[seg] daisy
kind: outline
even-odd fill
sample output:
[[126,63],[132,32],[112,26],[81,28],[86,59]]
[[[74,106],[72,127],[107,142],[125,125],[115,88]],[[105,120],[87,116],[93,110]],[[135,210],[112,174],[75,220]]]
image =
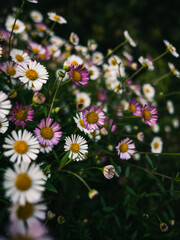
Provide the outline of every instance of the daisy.
[[100,193],[96,190],[94,189],[91,189],[88,194],[89,198],[92,199]]
[[89,133],[89,130],[86,129],[84,123],[83,124],[84,120],[82,117],[82,112],[78,113],[80,114],[76,113],[76,117],[73,117],[74,121],[76,122],[77,126],[80,130],[81,132],[82,130],[85,134]]
[[95,51],[97,49],[98,45],[94,39],[89,39],[87,43],[88,49],[90,51]]
[[162,152],[162,148],[163,144],[162,139],[159,137],[154,137],[153,141],[151,143],[151,152],[154,153],[161,153]]
[[87,85],[89,80],[89,74],[86,68],[82,65],[75,65],[71,64],[70,68],[68,73],[70,77],[70,81],[71,79],[75,84],[79,86],[82,85]]
[[38,3],[38,0],[26,0],[29,2],[34,3]]
[[141,58],[140,56],[138,60],[142,65],[143,66],[149,68],[147,69],[151,71],[154,70],[153,62],[151,61],[147,58],[145,58],[141,56]]
[[174,106],[172,101],[170,100],[168,100],[167,103],[167,107],[169,114],[174,114]]
[[25,63],[27,64],[30,60],[30,58],[27,53],[21,50],[13,48],[10,53],[10,57],[11,56],[13,61],[20,64]]
[[51,56],[52,55],[53,57],[57,57],[60,56],[61,52],[58,46],[54,45],[49,45],[47,48]]
[[84,122],[85,128],[89,130],[90,131],[98,130],[99,129],[98,126],[100,126],[104,125],[106,120],[106,116],[101,107],[96,106],[92,106],[83,110],[82,116],[84,120]]
[[8,62],[1,63],[0,66],[1,71],[2,71],[7,75],[11,77],[16,78],[19,76],[17,70],[18,65],[13,63],[12,61],[6,61]]
[[88,136],[89,138],[94,140],[96,142],[100,140],[101,139],[100,130],[95,130],[90,132],[89,131]]
[[66,137],[65,140],[64,150],[66,151],[70,151],[69,158],[78,161],[78,160],[82,160],[86,157],[84,156],[87,152],[88,154],[88,146],[87,142],[84,138],[79,135],[73,135],[72,133],[71,137]]
[[[25,127],[27,121],[33,121],[33,117],[34,111],[31,106],[29,109],[29,106],[28,106],[22,103],[20,104],[19,105],[16,101],[15,107],[14,105],[10,113],[9,119],[13,122],[15,122],[15,125],[18,125],[23,127],[24,129],[24,125]],[[20,125],[19,123],[20,121]]]
[[69,42],[70,41],[74,46],[75,44],[75,46],[79,44],[79,38],[77,34],[73,32],[70,34]]
[[35,10],[34,10],[30,12],[30,16],[35,23],[39,23],[43,21],[43,16],[39,11]]
[[39,124],[38,123],[36,130],[35,128],[34,133],[36,137],[41,145],[45,145],[51,147],[58,144],[62,135],[62,132],[58,130],[62,129],[61,128],[60,125],[56,122],[55,121],[52,125],[53,119],[51,118],[45,118],[47,119],[42,119]]
[[40,62],[30,60],[28,64],[22,63],[24,64],[20,65],[17,67],[17,71],[19,75],[19,80],[24,83],[28,83],[28,85],[29,87],[34,89],[35,90],[41,88],[43,84],[45,84],[47,81],[49,76],[47,71],[45,67],[39,63]]
[[102,53],[100,52],[94,52],[92,56],[92,59],[93,63],[98,65],[102,64],[104,57]]
[[114,177],[115,173],[115,169],[113,165],[108,165],[102,168],[104,169],[102,170],[103,174],[105,177],[105,178],[110,179],[112,179]]
[[3,184],[6,191],[6,193],[5,193],[7,197],[11,198],[12,202],[14,203],[18,203],[23,206],[27,203],[25,202],[34,203],[40,200],[42,191],[44,191],[45,187],[44,186],[46,179],[46,177],[43,172],[39,167],[38,165],[34,164],[30,164],[26,162],[22,162],[19,166],[16,162],[14,165],[14,171],[10,168],[7,169],[4,176],[4,184]]
[[22,162],[31,162],[31,160],[35,160],[36,159],[39,152],[39,144],[37,140],[33,135],[33,134],[29,132],[26,130],[19,130],[17,134],[14,129],[11,134],[13,136],[7,135],[9,136],[5,138],[5,143],[3,146],[3,148],[5,148],[4,156],[9,157],[10,157],[10,161],[15,162],[17,159],[17,164],[19,164]]
[[61,38],[57,36],[54,36],[54,35],[50,38],[50,42],[58,47],[62,47],[65,43],[65,40],[64,40]]
[[174,64],[173,64],[169,62],[168,65],[171,71],[176,77],[180,78],[180,72],[175,68]]
[[83,63],[83,59],[82,58],[78,56],[73,54],[74,55],[72,55],[67,58],[67,62],[71,63],[69,64],[78,65],[82,65]]
[[77,103],[83,103],[84,107],[88,107],[91,103],[91,99],[87,93],[85,92],[80,92],[76,94],[76,99]]
[[151,126],[151,128],[154,133],[158,133],[160,129],[159,125],[156,123],[155,125]]
[[45,220],[46,216],[46,211],[47,207],[45,204],[39,203],[33,203],[33,204],[27,201],[23,206],[18,203],[16,203],[9,209],[10,213],[10,219],[13,225],[14,221],[15,222],[18,229],[21,229],[26,230],[25,221],[28,227],[32,225],[35,222],[39,222],[39,220]]
[[141,115],[141,107],[139,103],[140,102],[136,102],[138,101],[134,98],[133,99],[129,101],[129,109],[132,113],[135,117],[136,116]]
[[179,126],[179,120],[176,118],[175,117],[172,121],[172,124],[174,128],[178,128]]
[[0,133],[5,133],[7,131],[9,124],[9,122],[7,118],[5,116],[4,118],[0,117]]
[[49,17],[49,19],[55,22],[58,22],[60,24],[64,24],[68,22],[61,16],[60,16],[53,12],[48,12],[50,13],[47,13]]
[[152,106],[151,103],[147,103],[149,104],[145,104],[142,108],[142,118],[146,125],[147,123],[150,126],[152,126],[156,124],[158,117],[158,112],[155,106]]
[[120,103],[121,106],[123,110],[128,110],[129,106],[129,105],[128,101],[124,100],[123,99]]
[[143,87],[143,92],[145,96],[147,99],[147,100],[152,101],[155,95],[155,91],[154,87],[150,84],[146,83],[148,84],[144,84]]
[[116,55],[111,56],[108,60],[109,65],[110,65],[114,67],[118,67],[118,65],[122,63],[121,59]]
[[[25,26],[23,22],[18,19],[16,21],[15,26],[14,24],[15,20],[15,18],[11,16],[8,16],[6,20],[5,26],[6,26],[7,31],[11,32],[12,30],[13,29],[13,34],[14,33],[17,34],[23,32],[25,30]],[[13,25],[14,27],[14,30],[13,27]]]
[[126,40],[126,41],[130,42],[129,43],[132,47],[136,47],[136,43],[134,41],[130,36],[127,30],[126,29],[123,33]]
[[47,144],[44,145],[40,144],[40,152],[45,153],[43,154],[48,153],[52,151],[52,147],[49,147],[45,145]]
[[0,91],[0,116],[1,118],[5,118],[6,115],[8,115],[12,106],[10,100],[7,100],[8,96],[7,94],[6,94],[2,91]]
[[170,53],[175,57],[179,57],[179,55],[176,51],[176,48],[171,45],[167,40],[163,40],[164,43]]
[[91,80],[95,80],[99,78],[100,76],[100,72],[99,68],[94,65],[93,65],[89,67],[87,67],[89,74]]
[[34,99],[32,99],[35,104],[43,104],[44,103],[46,99],[44,95],[41,93],[37,91],[37,92],[34,93],[33,98]]
[[42,48],[42,45],[39,44],[34,42],[29,42],[29,45],[34,54],[43,54],[47,51],[46,50],[43,46]]
[[132,142],[134,141],[129,138],[125,138],[125,139],[118,143],[117,147],[116,147],[118,154],[119,156],[120,154],[120,159],[125,160],[123,159],[127,160],[131,158],[131,154],[132,156],[135,152],[135,144]]

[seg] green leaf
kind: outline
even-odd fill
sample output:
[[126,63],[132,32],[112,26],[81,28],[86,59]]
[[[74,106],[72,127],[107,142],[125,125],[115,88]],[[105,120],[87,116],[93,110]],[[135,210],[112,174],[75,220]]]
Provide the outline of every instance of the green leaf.
[[172,180],[170,187],[170,195],[173,196],[174,194],[174,182]]
[[128,186],[126,186],[126,188],[130,194],[136,196],[136,192],[131,188]]
[[70,151],[68,151],[64,156],[61,161],[60,164],[60,168],[64,166],[65,166],[68,161],[68,156],[69,158]]
[[111,212],[115,209],[112,207],[105,207],[101,209],[103,210],[103,211],[107,213]]
[[57,161],[58,159],[57,153],[53,150],[52,149],[53,154],[56,159]]
[[153,164],[151,159],[150,158],[148,154],[146,154],[146,158],[151,167],[152,168],[153,168]]
[[57,189],[49,182],[46,182],[46,186],[45,184],[46,189],[52,192],[57,193],[58,193]]
[[130,166],[127,166],[125,173],[125,177],[128,178],[130,173]]

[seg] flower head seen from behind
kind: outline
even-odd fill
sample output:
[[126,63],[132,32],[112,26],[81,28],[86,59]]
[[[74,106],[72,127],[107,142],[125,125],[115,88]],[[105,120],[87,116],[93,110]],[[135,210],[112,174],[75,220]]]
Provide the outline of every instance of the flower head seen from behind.
[[112,179],[115,174],[115,169],[113,165],[108,165],[104,167],[103,170],[103,175],[106,177],[104,178],[111,179]]
[[125,38],[129,43],[132,47],[136,47],[136,43],[134,41],[130,36],[127,30],[124,31],[124,36]]
[[82,65],[75,65],[71,64],[68,74],[69,74],[70,78],[75,84],[79,86],[82,85],[87,85],[89,80],[89,74],[86,68]]
[[158,117],[158,112],[155,106],[152,106],[151,103],[147,103],[149,104],[145,104],[142,108],[142,118],[145,123],[146,124],[150,126],[152,126],[156,124]]
[[163,40],[164,43],[170,53],[175,57],[179,57],[179,55],[176,51],[176,48],[166,40]]
[[89,198],[92,199],[100,193],[95,189],[91,189],[88,194]]
[[151,143],[151,152],[154,153],[161,153],[162,151],[163,143],[161,138],[159,137],[154,137],[153,141]]
[[24,83],[27,83],[29,87],[34,89],[35,90],[39,90],[42,86],[44,84],[47,82],[49,76],[47,71],[45,67],[36,61],[29,60],[28,64],[23,63],[23,64],[18,66],[17,69],[17,71],[19,75],[19,80]]
[[70,37],[69,39],[72,44],[76,46],[77,45],[79,44],[79,38],[77,34],[73,32],[71,32]]
[[72,133],[71,137],[66,137],[65,139],[65,143],[64,147],[65,151],[70,151],[69,158],[77,161],[79,160],[83,160],[85,158],[85,154],[88,153],[88,146],[87,142],[84,138],[79,135],[73,135]]
[[168,225],[166,223],[162,222],[160,224],[160,229],[162,232],[166,232],[168,229]]
[[145,58],[141,56],[141,58],[140,56],[138,60],[142,65],[143,66],[148,68],[148,70],[153,71],[154,69],[153,62],[151,61],[147,58]]
[[13,129],[12,133],[5,138],[5,143],[2,147],[6,150],[4,154],[6,157],[10,157],[10,161],[15,162],[17,159],[17,163],[19,164],[23,161],[24,162],[31,162],[31,160],[35,160],[37,157],[38,152],[39,154],[39,144],[36,138],[34,137],[32,133],[31,133],[26,130],[20,130],[16,133],[15,129],[14,131]]
[[174,64],[173,64],[169,62],[168,65],[171,71],[176,77],[180,78],[180,72],[175,68]]
[[106,116],[104,112],[101,107],[95,106],[91,106],[91,107],[84,109],[83,114],[82,112],[82,116],[84,120],[84,122],[83,122],[86,127],[86,129],[88,129],[90,131],[98,130],[99,128],[99,126],[103,126],[104,125],[106,120]]
[[51,118],[45,118],[47,119],[42,119],[39,124],[38,123],[36,130],[35,128],[34,133],[36,137],[41,145],[45,145],[51,147],[58,144],[62,135],[62,132],[58,130],[62,129],[61,128],[60,125],[56,122],[53,123],[53,119]]
[[134,141],[129,138],[125,138],[125,139],[119,142],[116,148],[118,153],[119,156],[120,154],[120,159],[125,160],[127,160],[131,158],[131,157],[135,152],[135,144],[132,142]]
[[26,106],[26,105],[22,103],[20,104],[16,102],[15,107],[14,105],[10,113],[10,117],[9,117],[11,121],[15,123],[15,125],[18,125],[23,127],[24,129],[24,125],[25,127],[27,121],[33,121],[33,117],[34,111],[32,108],[33,107]]
[[60,24],[64,24],[68,22],[61,16],[60,16],[53,12],[49,12],[48,15],[49,19],[55,22],[58,22]]
[[43,172],[39,167],[38,165],[34,164],[30,164],[26,162],[22,162],[19,166],[16,162],[14,165],[14,170],[10,168],[7,169],[4,176],[4,187],[6,191],[6,196],[10,198],[11,198],[12,202],[14,203],[18,203],[21,205],[25,205],[26,202],[33,203],[34,203],[40,200],[42,191],[44,191],[44,186],[46,178],[46,177]]
[[138,101],[134,98],[133,99],[129,101],[129,109],[132,113],[132,115],[136,116],[141,115],[141,107],[139,103],[140,102],[136,102]]

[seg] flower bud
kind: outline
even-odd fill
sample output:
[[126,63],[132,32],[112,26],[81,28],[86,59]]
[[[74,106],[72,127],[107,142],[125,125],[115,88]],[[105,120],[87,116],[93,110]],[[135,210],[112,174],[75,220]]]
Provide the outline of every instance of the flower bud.
[[92,199],[97,195],[99,194],[97,190],[93,189],[91,189],[88,194],[89,198]]
[[12,89],[8,94],[9,98],[15,98],[17,95],[17,91],[14,89]]
[[45,98],[43,94],[39,92],[35,92],[33,96],[33,99],[32,99],[34,103],[39,104],[41,104],[45,102]]
[[115,169],[113,165],[108,165],[104,167],[102,171],[104,176],[106,177],[104,178],[111,179],[112,179],[115,173]]
[[71,64],[67,61],[65,61],[63,65],[63,69],[67,71],[69,71],[70,65]]

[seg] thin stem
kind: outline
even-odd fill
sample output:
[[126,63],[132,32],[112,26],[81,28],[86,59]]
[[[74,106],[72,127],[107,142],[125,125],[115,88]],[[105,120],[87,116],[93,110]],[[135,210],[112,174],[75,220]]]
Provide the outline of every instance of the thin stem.
[[54,28],[56,24],[56,22],[54,22],[51,27],[47,34],[46,35],[43,41],[41,42],[44,43],[45,43],[50,34]]
[[15,130],[17,130],[23,118],[27,112],[34,104],[33,102],[24,112],[19,121],[17,126],[16,126]]
[[160,81],[164,79],[169,76],[172,72],[171,71],[169,72],[166,74],[165,74],[162,76],[154,80],[153,82],[155,85]]
[[180,153],[159,153],[145,152],[137,152],[134,154],[138,153],[139,154],[146,154],[159,155],[172,155],[177,156],[175,155],[179,156],[180,154]]
[[176,91],[174,92],[168,93],[162,96],[166,97],[169,96],[176,95],[180,94],[180,91]]
[[89,191],[91,191],[91,189],[87,183],[77,174],[71,171],[67,170],[61,170],[61,172],[65,172],[75,176],[76,177],[86,186]]
[[138,116],[118,116],[118,118],[138,118],[143,116],[140,115],[136,115]]
[[140,68],[129,77],[127,78],[130,79],[131,79],[135,76],[145,68],[146,67],[142,65]]
[[154,59],[153,58],[152,62],[156,62],[157,61],[169,52],[168,48],[167,50],[160,55]]
[[110,53],[108,53],[104,59],[104,62],[106,60],[112,55],[120,48],[125,45],[128,41],[126,39],[125,41],[116,46]]

